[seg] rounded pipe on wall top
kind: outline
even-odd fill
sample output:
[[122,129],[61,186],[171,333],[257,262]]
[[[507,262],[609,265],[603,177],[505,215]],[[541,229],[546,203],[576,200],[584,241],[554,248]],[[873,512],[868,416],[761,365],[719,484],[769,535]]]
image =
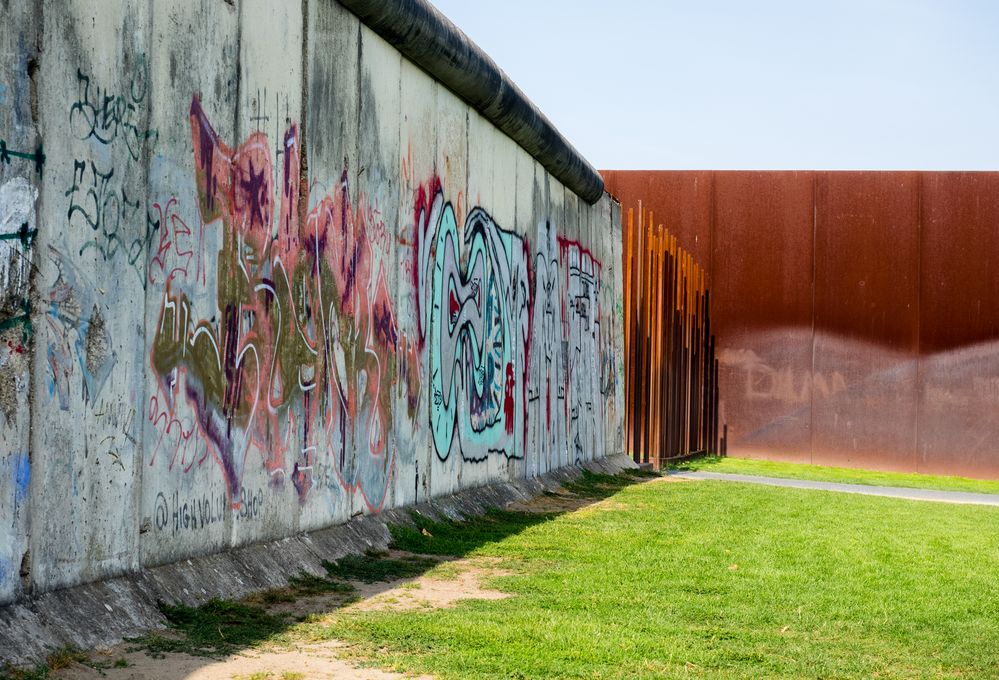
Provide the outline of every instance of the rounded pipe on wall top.
[[339,0],[342,4],[371,29],[395,47],[405,56],[447,87],[528,152],[557,179],[589,204],[595,204],[602,197],[604,186],[601,176],[489,56],[427,0]]

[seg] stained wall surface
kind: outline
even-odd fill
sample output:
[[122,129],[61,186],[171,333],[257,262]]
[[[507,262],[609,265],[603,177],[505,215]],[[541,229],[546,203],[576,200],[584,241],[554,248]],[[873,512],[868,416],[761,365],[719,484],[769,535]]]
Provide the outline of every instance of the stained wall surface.
[[751,172],[605,171],[608,190],[622,201],[622,211],[649,209],[707,269],[719,361],[719,419],[728,425],[729,455],[942,474],[999,477],[999,185],[999,173],[925,172]]
[[41,3],[14,0],[3,7],[13,20],[0,35],[0,522],[0,604],[35,593],[330,525],[349,518],[500,480],[532,475],[622,450],[623,395],[620,215],[608,196],[591,206],[554,179],[535,159],[335,2],[65,0]]

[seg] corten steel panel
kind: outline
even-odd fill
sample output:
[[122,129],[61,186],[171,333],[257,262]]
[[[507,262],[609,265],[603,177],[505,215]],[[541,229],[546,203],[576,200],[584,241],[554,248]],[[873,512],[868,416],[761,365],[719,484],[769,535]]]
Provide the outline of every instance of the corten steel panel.
[[920,348],[920,418],[918,432],[920,472],[999,477],[999,173],[926,173],[923,178],[922,205]]
[[811,453],[813,223],[813,172],[720,172],[715,175],[715,229],[711,312],[719,348],[720,409],[723,421],[729,425],[729,454],[809,462]]
[[919,259],[919,176],[915,173],[816,173],[815,331],[812,397],[812,425],[813,459],[815,463],[903,470],[915,470],[916,388],[918,339]]
[[700,171],[602,171],[606,190],[621,202],[623,215],[627,215],[628,209],[633,208],[637,220],[640,213],[639,200],[646,212],[652,211],[655,225],[663,224],[677,240],[677,244],[691,254],[702,267],[710,270],[711,242],[711,226],[712,172]]

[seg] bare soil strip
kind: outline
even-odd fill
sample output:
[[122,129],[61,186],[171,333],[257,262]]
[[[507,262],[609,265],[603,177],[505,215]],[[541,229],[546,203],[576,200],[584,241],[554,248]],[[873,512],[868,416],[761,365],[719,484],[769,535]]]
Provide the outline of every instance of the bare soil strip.
[[[289,680],[348,678],[366,680],[421,677],[358,666],[342,642],[335,640],[318,642],[295,642],[290,645],[266,643],[220,660],[175,653],[157,659],[129,643],[90,653],[86,662],[78,662],[52,673],[50,677],[65,680]],[[458,560],[443,560],[427,573],[414,578],[372,583],[350,581],[356,592],[346,595],[338,593],[296,597],[293,601],[277,601],[264,605],[269,612],[287,616],[291,620],[307,617],[311,624],[333,619],[338,613],[446,608],[466,599],[503,599],[509,594],[482,587],[483,579],[510,574],[485,558],[467,558]],[[257,595],[252,600],[256,605],[267,600]],[[393,550],[395,558],[406,554]]]

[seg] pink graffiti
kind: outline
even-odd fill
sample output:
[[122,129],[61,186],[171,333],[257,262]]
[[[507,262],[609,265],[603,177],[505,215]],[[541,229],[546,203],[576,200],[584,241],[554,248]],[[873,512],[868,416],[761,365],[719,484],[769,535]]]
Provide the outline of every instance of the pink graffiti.
[[[165,284],[164,300],[150,357],[169,414],[183,400],[194,413],[198,433],[226,478],[230,499],[237,504],[250,448],[260,451],[263,467],[279,485],[291,463],[290,475],[303,503],[313,486],[315,465],[332,463],[341,487],[350,494],[357,490],[372,511],[382,507],[393,470],[395,449],[389,445],[398,335],[385,262],[388,234],[378,208],[363,199],[351,206],[345,171],[334,191],[309,210],[309,189],[303,178],[297,127],[292,125],[282,137],[280,182],[275,186],[269,140],[256,131],[234,150],[221,141],[195,96],[190,113],[201,229],[198,250],[204,242],[204,228],[221,223],[221,247],[218,253],[215,291],[207,291],[199,254],[192,273],[190,252],[181,243],[192,231],[166,207],[161,210],[171,229],[162,238],[154,263]],[[194,318],[192,300],[208,297],[219,312],[211,318]]]

